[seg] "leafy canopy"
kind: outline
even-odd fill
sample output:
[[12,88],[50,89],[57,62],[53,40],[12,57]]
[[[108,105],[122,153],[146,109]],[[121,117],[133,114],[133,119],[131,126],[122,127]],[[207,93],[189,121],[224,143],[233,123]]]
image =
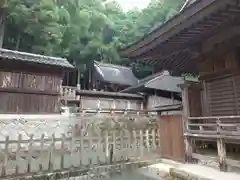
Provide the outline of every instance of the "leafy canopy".
[[[0,37],[4,37],[4,43],[2,47],[17,50],[43,54],[53,56],[58,56],[65,57],[70,61],[78,65],[83,64],[91,64],[93,60],[104,61],[110,63],[126,65],[130,65],[131,61],[127,59],[120,59],[118,52],[119,49],[136,41],[149,32],[166,21],[171,17],[178,12],[184,0],[152,0],[148,7],[142,10],[136,9],[126,12],[125,13],[117,1],[112,0],[6,0],[2,0],[0,4],[0,17],[5,19],[5,26],[1,26],[0,30],[5,27],[5,33],[0,33]],[[149,69],[139,66],[140,69],[149,73]]]

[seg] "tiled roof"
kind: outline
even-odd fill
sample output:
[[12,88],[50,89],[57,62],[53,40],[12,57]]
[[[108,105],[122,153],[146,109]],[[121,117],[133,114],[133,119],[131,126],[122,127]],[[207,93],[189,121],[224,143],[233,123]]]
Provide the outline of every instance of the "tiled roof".
[[95,72],[98,74],[95,74],[97,79],[103,81],[113,83],[113,84],[128,85],[130,86],[135,85],[138,83],[138,80],[134,75],[131,68],[110,64],[101,63],[96,61],[94,63]]
[[66,68],[74,68],[74,66],[70,64],[67,60],[67,59],[62,58],[45,56],[36,54],[29,53],[16,51],[4,49],[0,48],[0,58],[7,59],[17,60],[25,62],[29,62],[41,64],[48,65],[56,66]]
[[164,72],[154,74],[154,75],[149,76],[139,81],[139,84],[135,85],[123,90],[123,91],[120,92],[134,93],[134,92],[142,90],[143,88],[147,88],[166,91],[172,92],[176,92],[177,93],[182,91],[178,85],[183,83],[183,81],[184,81],[182,77],[171,76],[168,72],[169,71],[162,71]]

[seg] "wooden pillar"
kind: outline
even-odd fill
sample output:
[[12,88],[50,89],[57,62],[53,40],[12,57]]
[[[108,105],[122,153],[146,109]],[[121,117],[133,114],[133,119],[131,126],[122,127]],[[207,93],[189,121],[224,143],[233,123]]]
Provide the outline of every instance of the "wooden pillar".
[[[189,96],[188,98],[189,92],[188,85],[185,81],[182,91],[182,100],[183,108],[183,112],[182,116],[183,122],[184,133],[186,133],[188,132],[188,127],[189,121],[188,119],[190,115],[189,104]],[[186,157],[186,161],[188,162],[192,162],[192,157],[193,145],[191,137],[187,136],[189,135],[187,134],[185,136],[185,143]]]
[[225,172],[227,171],[226,156],[226,145],[223,138],[218,138],[217,141],[218,156],[219,158],[219,166],[220,170]]
[[81,81],[80,83],[81,77],[81,73],[80,68],[78,68],[77,73],[77,89],[81,89]]

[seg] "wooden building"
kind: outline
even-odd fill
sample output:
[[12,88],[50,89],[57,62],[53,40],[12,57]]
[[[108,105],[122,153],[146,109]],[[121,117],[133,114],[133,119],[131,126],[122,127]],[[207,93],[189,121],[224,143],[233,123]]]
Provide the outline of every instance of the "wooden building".
[[118,92],[130,86],[138,84],[138,80],[133,73],[131,68],[117,65],[102,63],[95,61],[94,64],[92,71],[92,75],[91,79],[92,85],[92,89],[98,90],[99,91],[104,90],[102,91],[114,92]]
[[179,77],[171,76],[168,71],[163,71],[158,73],[157,73],[140,80],[138,84],[125,89],[121,92],[137,94],[141,94],[145,96],[146,101],[145,99],[146,104],[145,105],[146,109],[151,110],[159,110],[163,108],[166,110],[167,109],[176,109],[176,107],[181,108],[181,90],[179,86],[178,85],[183,83],[183,77]]
[[[227,171],[227,167],[240,167],[238,160],[240,160],[236,154],[240,148],[240,74],[240,56],[239,52],[240,44],[240,0],[197,0],[181,10],[178,14],[158,28],[134,44],[121,51],[122,56],[136,59],[141,62],[169,70],[174,74],[179,74],[187,72],[196,73],[200,74],[200,83],[185,83],[183,86],[183,101],[184,113],[183,118],[185,125],[186,154],[188,160],[195,159],[213,159],[220,163],[220,168]],[[202,151],[198,145],[204,142],[208,148],[214,148],[218,155],[204,157]]]
[[60,113],[60,94],[63,75],[65,70],[73,69],[73,67],[66,59],[51,57],[21,52],[14,51],[5,49],[0,49],[0,108],[0,114],[41,114]]

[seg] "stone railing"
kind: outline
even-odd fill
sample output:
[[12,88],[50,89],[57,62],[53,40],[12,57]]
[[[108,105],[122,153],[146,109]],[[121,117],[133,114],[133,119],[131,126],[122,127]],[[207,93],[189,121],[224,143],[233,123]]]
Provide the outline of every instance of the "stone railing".
[[67,99],[72,100],[77,99],[76,93],[77,87],[66,86],[62,86],[61,91],[61,96],[63,99]]
[[[77,170],[81,171],[83,173],[73,175],[69,175],[69,177],[76,176],[82,176],[86,172],[90,172],[91,168],[103,166],[108,166],[117,164],[132,163],[140,161],[156,159],[159,155],[158,150],[160,143],[160,135],[157,127],[152,127],[140,129],[129,130],[124,128],[108,130],[92,128],[92,123],[88,121],[88,129],[76,128],[80,126],[75,126],[70,134],[63,130],[59,133],[53,133],[57,127],[51,129],[52,134],[47,137],[43,130],[41,134],[31,133],[27,132],[27,136],[23,134],[18,134],[14,137],[9,135],[1,136],[0,143],[0,177],[3,178],[26,176],[33,177],[28,179],[34,179],[34,176],[38,172],[39,175],[46,175],[57,171],[62,172]],[[19,129],[24,128],[19,124],[28,124],[30,127],[25,130],[28,131],[35,124],[43,124],[44,122],[37,121],[39,122],[27,121],[26,118],[24,122],[13,122]],[[64,178],[56,177],[53,179],[62,179]],[[106,169],[103,173],[109,173]],[[66,119],[61,119],[67,123]],[[4,132],[3,128],[0,132]],[[20,123],[17,125],[14,123]],[[57,124],[56,122],[52,124]]]

